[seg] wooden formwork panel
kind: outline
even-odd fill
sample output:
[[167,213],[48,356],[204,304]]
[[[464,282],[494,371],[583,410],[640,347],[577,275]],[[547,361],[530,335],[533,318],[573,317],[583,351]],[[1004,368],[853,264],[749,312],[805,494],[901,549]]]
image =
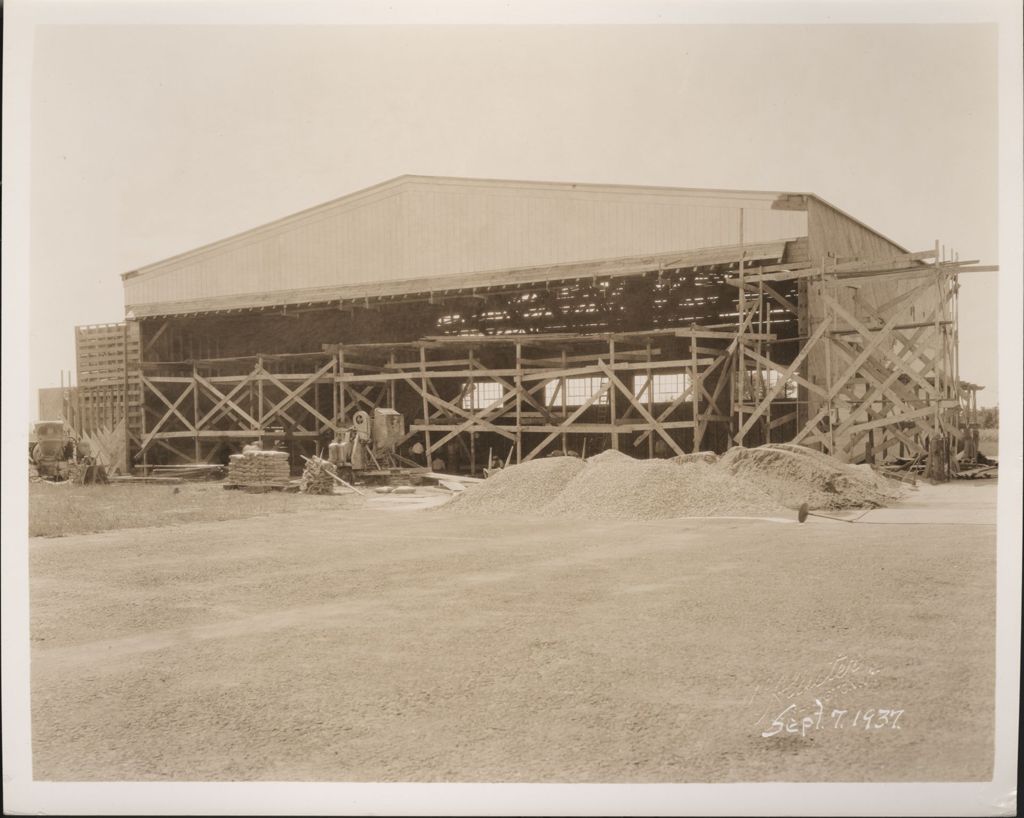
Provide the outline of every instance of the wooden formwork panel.
[[140,440],[142,427],[142,385],[139,371],[140,351],[140,333],[136,321],[116,324],[91,325],[75,327],[77,380],[76,413],[78,425],[84,433],[98,433],[115,427],[127,417],[130,437],[136,441]]
[[136,321],[123,324],[90,325],[75,327],[77,384],[83,387],[123,386],[127,365],[129,380],[133,380],[140,358],[140,346],[139,329]]

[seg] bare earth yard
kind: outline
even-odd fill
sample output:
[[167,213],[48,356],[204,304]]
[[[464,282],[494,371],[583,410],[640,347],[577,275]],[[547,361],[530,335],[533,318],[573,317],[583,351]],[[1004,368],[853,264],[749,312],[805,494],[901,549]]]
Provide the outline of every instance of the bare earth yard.
[[159,527],[199,521],[216,521],[315,509],[336,509],[357,498],[347,496],[329,497],[278,492],[252,493],[224,490],[222,483],[184,483],[179,486],[153,484],[145,485],[110,484],[105,486],[40,483],[30,484],[29,533],[31,537],[53,537],[139,527]]
[[[590,522],[371,510],[352,497],[248,497],[209,486],[180,491],[181,509],[156,528],[124,528],[30,541],[34,776],[38,780],[546,781],[604,782],[984,780],[992,767],[995,588],[995,482],[980,481],[924,487],[899,508],[873,511],[856,526],[814,518],[803,524],[744,519]],[[131,486],[137,509],[156,502],[152,487]],[[227,519],[210,520],[207,499]],[[278,508],[245,506],[256,501],[287,504]]]

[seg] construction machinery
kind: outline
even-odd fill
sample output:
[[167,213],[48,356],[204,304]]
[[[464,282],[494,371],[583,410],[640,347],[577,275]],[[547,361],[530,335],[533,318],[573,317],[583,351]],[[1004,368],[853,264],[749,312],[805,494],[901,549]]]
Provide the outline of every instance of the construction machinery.
[[406,437],[404,417],[394,409],[377,407],[372,414],[361,410],[354,413],[351,427],[340,431],[329,447],[328,459],[341,477],[349,482],[359,479],[365,481],[389,481],[394,478],[406,478],[415,477],[425,473],[426,469],[400,455],[397,450]]
[[29,445],[30,467],[38,478],[52,482],[71,481],[78,483],[105,483],[109,481],[104,466],[95,462],[87,440],[78,438],[70,427],[63,420],[47,420],[35,423],[31,431]]
[[69,427],[61,420],[47,420],[38,422],[33,425],[29,450],[30,463],[40,478],[56,482],[68,479],[72,472],[71,466],[75,461],[75,439]]

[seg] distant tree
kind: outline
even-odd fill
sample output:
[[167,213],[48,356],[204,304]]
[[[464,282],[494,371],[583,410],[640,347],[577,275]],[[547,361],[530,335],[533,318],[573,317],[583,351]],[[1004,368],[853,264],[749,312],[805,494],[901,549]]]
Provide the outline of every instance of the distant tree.
[[998,405],[994,407],[980,407],[978,410],[978,421],[980,428],[987,429],[997,429],[999,426],[999,412]]

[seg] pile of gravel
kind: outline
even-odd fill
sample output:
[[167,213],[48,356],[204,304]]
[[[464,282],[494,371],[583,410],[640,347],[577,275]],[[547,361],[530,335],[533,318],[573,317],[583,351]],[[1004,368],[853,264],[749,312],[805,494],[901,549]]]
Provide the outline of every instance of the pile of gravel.
[[608,449],[587,459],[587,464],[616,462],[619,463],[626,461],[636,461],[632,457],[614,449]]
[[686,517],[753,516],[775,516],[787,514],[785,509],[754,485],[700,460],[684,464],[659,459],[637,460],[624,455],[603,459],[605,454],[591,460],[569,485],[541,510],[543,514],[641,520]]
[[453,511],[469,513],[525,513],[533,515],[623,519],[656,519],[680,517],[727,516],[757,516],[785,514],[786,510],[755,486],[702,461],[682,465],[668,460],[638,460],[620,452],[609,450],[583,461],[574,457],[545,458],[510,467],[480,483],[470,486],[447,505]]
[[708,451],[679,455],[671,458],[671,461],[680,464],[687,464],[695,462],[702,462],[710,464],[714,464],[718,462],[719,458],[716,453]]
[[825,454],[795,444],[769,444],[756,448],[733,447],[719,460],[719,468],[735,476],[750,480],[783,505],[794,508],[805,502],[812,509],[827,509],[868,508],[884,506],[902,497],[903,491],[900,485],[877,474],[870,467],[845,464]]
[[538,459],[504,469],[481,482],[473,484],[445,506],[454,511],[470,513],[535,513],[562,491],[585,466],[580,458],[563,456]]
[[446,506],[454,511],[480,514],[499,513],[642,520],[686,517],[757,516],[788,516],[805,501],[811,509],[837,509],[884,506],[903,495],[900,485],[876,474],[869,466],[849,466],[819,452],[790,444],[771,444],[753,449],[733,448],[719,459],[709,452],[668,459],[639,460],[611,449],[583,461],[575,457],[555,457],[536,460],[504,469],[482,482],[471,485]]

